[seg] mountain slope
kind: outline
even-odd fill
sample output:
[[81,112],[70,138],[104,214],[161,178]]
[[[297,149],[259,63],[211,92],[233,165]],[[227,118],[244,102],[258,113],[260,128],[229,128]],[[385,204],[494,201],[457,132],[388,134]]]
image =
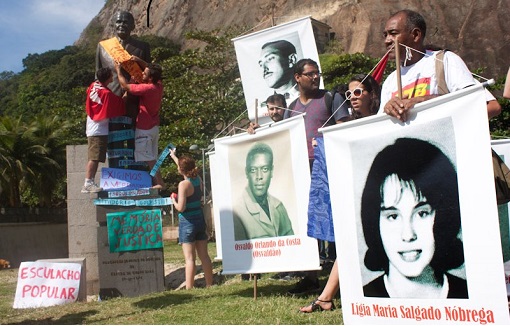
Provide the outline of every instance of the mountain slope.
[[[428,28],[426,42],[449,49],[459,54],[466,62],[471,70],[486,66],[482,76],[493,78],[505,74],[510,64],[510,25],[507,20],[510,15],[510,0],[468,0],[464,1],[438,0],[421,1],[417,0],[276,0],[151,0],[110,0],[84,31],[76,44],[85,44],[93,41],[86,38],[86,31],[92,29],[101,30],[101,38],[111,37],[113,33],[112,16],[118,9],[131,11],[136,21],[135,35],[153,34],[166,37],[188,47],[183,38],[183,32],[193,29],[210,30],[232,25],[246,26],[247,33],[269,27],[274,16],[275,25],[309,15],[314,18],[331,26],[336,39],[340,42],[345,51],[350,53],[363,52],[371,56],[380,57],[385,53],[382,35],[384,24],[391,13],[401,9],[411,9],[422,13],[426,19]],[[149,12],[150,24],[147,28],[147,7],[151,3]]]

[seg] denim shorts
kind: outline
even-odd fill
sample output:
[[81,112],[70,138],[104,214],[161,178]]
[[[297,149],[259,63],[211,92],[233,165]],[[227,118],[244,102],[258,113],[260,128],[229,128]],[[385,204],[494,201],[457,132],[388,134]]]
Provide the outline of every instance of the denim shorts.
[[203,216],[197,216],[190,219],[185,218],[181,216],[179,218],[179,243],[190,243],[194,242],[198,240],[207,240],[208,236],[206,232],[206,226],[205,221]]

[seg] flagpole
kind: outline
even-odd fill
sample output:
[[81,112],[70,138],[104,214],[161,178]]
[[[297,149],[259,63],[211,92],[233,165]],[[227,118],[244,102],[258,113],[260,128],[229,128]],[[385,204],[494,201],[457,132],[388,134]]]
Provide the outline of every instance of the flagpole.
[[395,44],[395,50],[394,48],[395,54],[396,68],[397,80],[398,92],[398,96],[401,100],[403,98],[402,85],[401,79],[400,54],[400,48],[398,38],[396,38],[394,42]]

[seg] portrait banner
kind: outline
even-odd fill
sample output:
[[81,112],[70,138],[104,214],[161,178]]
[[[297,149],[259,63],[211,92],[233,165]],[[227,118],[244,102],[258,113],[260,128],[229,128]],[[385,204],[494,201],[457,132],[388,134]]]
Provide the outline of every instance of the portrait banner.
[[[282,24],[233,39],[247,108],[251,120],[255,119],[255,103],[256,101],[259,120],[259,125],[270,121],[265,102],[268,96],[278,93],[285,95],[288,106],[299,94],[294,77],[294,66],[297,61],[304,58],[309,58],[320,64],[310,15],[293,21]],[[321,77],[321,88],[323,86]]]
[[221,183],[218,178],[218,174],[221,168],[216,161],[216,157],[215,152],[208,153],[209,157],[211,187],[213,216],[213,221],[215,233],[216,247],[216,257],[214,257],[214,260],[222,260],[222,251],[221,226],[221,222],[219,210],[219,204],[224,197],[224,192],[221,187]]
[[[507,294],[510,298],[510,213],[509,215],[510,207],[510,203],[506,203],[508,204],[498,205],[498,211],[500,227],[500,231],[502,248],[504,265],[505,273],[505,279],[507,291]],[[510,166],[510,139],[500,139],[496,140],[492,140],[491,145],[494,150],[501,158],[507,166]]]
[[215,159],[216,171],[211,173],[215,175],[214,188],[221,189],[221,193],[215,195],[215,204],[219,212],[221,227],[217,232],[221,232],[223,273],[229,274],[316,270],[320,269],[317,240],[307,236],[307,217],[310,175],[303,116],[298,116],[257,130],[256,134],[251,135],[246,133],[215,140]]
[[490,139],[484,90],[481,85],[468,88],[421,103],[411,110],[407,122],[403,123],[384,114],[361,119],[330,127],[319,129],[324,135],[339,272],[340,284],[344,323],[349,324],[509,324],[509,319],[490,146]]

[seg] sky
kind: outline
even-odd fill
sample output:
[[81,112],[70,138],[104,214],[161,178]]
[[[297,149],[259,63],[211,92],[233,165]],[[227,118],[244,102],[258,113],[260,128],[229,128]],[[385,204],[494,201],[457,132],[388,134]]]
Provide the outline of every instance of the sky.
[[88,24],[99,12],[105,4],[105,0],[0,0],[0,72],[5,71],[21,72],[23,68],[22,61],[28,54],[43,53],[50,50],[59,50],[74,43]]

